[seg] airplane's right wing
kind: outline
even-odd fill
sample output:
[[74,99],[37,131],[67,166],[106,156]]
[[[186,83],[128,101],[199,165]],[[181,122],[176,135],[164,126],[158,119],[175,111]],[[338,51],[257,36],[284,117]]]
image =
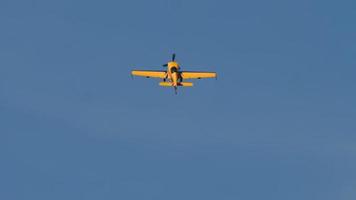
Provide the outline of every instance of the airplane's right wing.
[[149,70],[134,70],[130,73],[135,76],[140,76],[150,78],[166,78],[166,71]]

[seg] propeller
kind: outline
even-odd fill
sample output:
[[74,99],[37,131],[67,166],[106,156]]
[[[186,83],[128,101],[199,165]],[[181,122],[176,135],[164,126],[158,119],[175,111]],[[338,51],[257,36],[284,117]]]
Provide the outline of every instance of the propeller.
[[[170,61],[174,62],[175,60],[176,54],[174,52],[172,55],[172,60]],[[168,64],[164,64],[161,66],[166,67],[168,66]]]

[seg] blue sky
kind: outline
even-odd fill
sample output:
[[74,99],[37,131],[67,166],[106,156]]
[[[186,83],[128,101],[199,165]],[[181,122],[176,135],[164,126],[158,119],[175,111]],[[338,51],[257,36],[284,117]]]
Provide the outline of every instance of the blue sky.
[[[334,199],[347,200],[356,198],[356,81],[355,77],[356,33],[356,3],[352,1],[262,1],[258,0],[248,1],[162,1],[96,1],[72,0],[52,1],[38,0],[27,1],[1,0],[0,8],[0,199],[242,199]],[[198,80],[193,88],[180,88],[177,97],[172,89],[158,87],[158,80],[138,78],[131,80],[130,69],[162,69],[161,65],[170,59],[174,51],[183,70],[197,70],[218,71],[218,80]]]

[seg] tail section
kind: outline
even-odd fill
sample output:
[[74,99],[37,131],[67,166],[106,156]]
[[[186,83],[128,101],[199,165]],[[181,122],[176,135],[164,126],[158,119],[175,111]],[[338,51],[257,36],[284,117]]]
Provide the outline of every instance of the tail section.
[[160,82],[159,85],[165,87],[174,87],[175,93],[176,95],[177,93],[177,88],[181,86],[182,87],[192,87],[193,85],[193,83],[189,82],[181,82],[177,83],[177,86],[175,86],[173,82]]

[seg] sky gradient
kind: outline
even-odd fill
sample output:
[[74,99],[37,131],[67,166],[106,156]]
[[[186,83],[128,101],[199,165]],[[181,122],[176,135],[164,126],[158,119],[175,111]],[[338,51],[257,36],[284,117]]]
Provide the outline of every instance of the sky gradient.
[[[154,0],[150,1],[114,0],[95,1],[73,0],[52,1],[44,0],[0,0],[0,199],[33,199],[37,200],[54,199],[174,199],[219,199],[330,200],[347,200],[356,198],[356,60],[356,2],[351,0],[331,1],[286,1],[278,0],[226,1],[198,0],[192,1]],[[217,71],[219,80],[198,80],[193,88],[180,88],[177,96],[172,89],[158,86],[159,80],[140,78],[130,79],[130,69],[164,69],[160,66],[169,60],[174,51],[183,70]]]

